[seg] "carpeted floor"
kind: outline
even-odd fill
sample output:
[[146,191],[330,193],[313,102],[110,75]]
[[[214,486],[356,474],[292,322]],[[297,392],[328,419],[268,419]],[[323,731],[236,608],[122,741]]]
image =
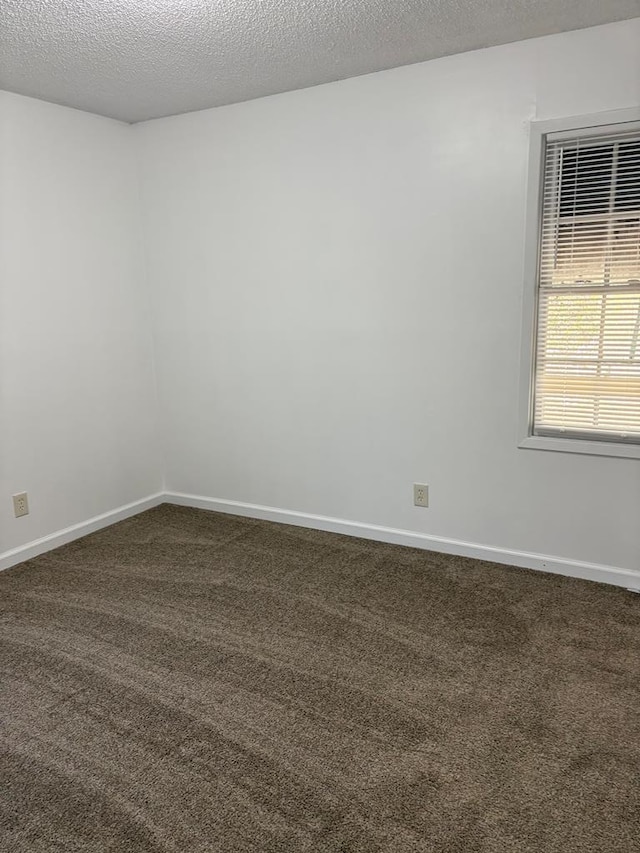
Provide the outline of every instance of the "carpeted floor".
[[164,505],[1,574],[2,640],[0,847],[3,851],[165,853],[311,851],[345,853],[432,851],[440,853],[627,853],[640,850],[640,597],[616,588],[312,531]]

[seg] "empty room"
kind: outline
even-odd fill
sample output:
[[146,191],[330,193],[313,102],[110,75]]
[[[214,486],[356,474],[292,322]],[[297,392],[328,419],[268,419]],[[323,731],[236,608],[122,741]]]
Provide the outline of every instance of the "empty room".
[[0,851],[13,853],[640,853],[640,0],[0,0]]

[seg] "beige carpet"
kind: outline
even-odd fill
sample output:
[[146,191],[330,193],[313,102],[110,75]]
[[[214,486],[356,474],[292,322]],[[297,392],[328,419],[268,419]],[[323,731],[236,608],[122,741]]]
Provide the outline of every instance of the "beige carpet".
[[469,560],[183,508],[162,506],[1,574],[2,636],[0,843],[1,851],[116,851],[120,853],[274,851],[493,853],[627,853],[640,850],[640,597],[619,589]]

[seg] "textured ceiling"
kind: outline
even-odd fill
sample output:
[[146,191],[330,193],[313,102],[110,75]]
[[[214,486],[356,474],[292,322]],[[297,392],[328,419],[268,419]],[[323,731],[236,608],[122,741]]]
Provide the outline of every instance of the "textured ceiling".
[[0,0],[0,88],[130,121],[136,121],[245,100],[490,45],[640,16],[640,0],[33,0],[31,0]]

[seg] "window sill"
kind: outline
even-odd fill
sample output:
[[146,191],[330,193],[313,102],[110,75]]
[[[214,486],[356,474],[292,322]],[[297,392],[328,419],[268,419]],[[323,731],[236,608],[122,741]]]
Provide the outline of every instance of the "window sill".
[[527,436],[519,442],[518,448],[603,456],[640,459],[640,444],[631,444],[617,443],[542,436]]

